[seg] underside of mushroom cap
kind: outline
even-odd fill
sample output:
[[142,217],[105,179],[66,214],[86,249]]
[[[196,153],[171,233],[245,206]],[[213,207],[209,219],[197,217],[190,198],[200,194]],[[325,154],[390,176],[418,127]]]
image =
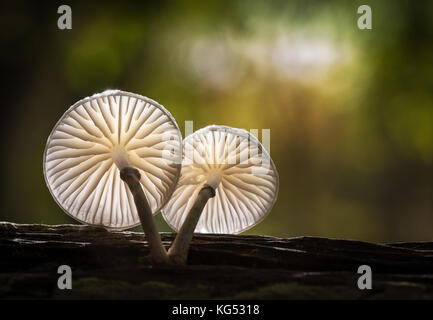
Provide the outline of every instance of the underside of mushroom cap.
[[102,226],[112,229],[127,229],[140,224],[133,197],[125,182],[120,179],[119,169],[128,166],[136,168],[140,174],[140,182],[150,207],[154,214],[158,213],[168,200],[173,192],[179,178],[182,149],[182,138],[177,124],[171,115],[163,106],[144,96],[117,90],[108,90],[79,101],[69,108],[55,126],[48,138],[44,154],[43,164],[44,176],[48,187],[55,200],[64,211],[73,218],[83,223]]
[[199,130],[185,138],[183,142],[183,157],[181,175],[175,191],[167,204],[162,211],[163,216],[167,223],[176,231],[180,229],[199,192],[206,183],[215,189],[215,197],[209,199],[203,210],[195,230],[199,233],[219,233],[234,234],[242,232],[261,222],[269,213],[277,197],[279,185],[278,173],[273,162],[268,153],[256,138],[247,131],[224,126],[212,125]]

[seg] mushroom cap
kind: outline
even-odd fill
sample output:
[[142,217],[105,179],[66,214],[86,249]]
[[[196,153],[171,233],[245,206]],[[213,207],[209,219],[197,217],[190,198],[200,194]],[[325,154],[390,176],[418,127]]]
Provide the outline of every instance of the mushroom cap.
[[136,168],[141,175],[140,182],[153,214],[158,213],[168,200],[173,192],[180,175],[182,147],[182,137],[177,124],[172,116],[163,106],[148,98],[137,94],[116,90],[108,90],[79,101],[70,107],[56,124],[48,138],[43,157],[43,168],[45,180],[49,190],[57,203],[68,215],[82,223],[120,230],[138,226],[140,222],[133,197],[126,183],[121,180],[119,169],[128,166]]
[[268,153],[256,138],[247,131],[224,126],[212,125],[199,130],[185,138],[183,142],[184,147],[181,174],[177,187],[169,201],[161,212],[165,220],[176,232],[180,229],[199,192],[205,184],[211,185],[215,190],[215,197],[209,199],[203,210],[194,232],[203,233],[219,233],[234,234],[242,232],[254,226],[260,222],[268,215],[276,200],[279,186],[278,174],[274,164]]

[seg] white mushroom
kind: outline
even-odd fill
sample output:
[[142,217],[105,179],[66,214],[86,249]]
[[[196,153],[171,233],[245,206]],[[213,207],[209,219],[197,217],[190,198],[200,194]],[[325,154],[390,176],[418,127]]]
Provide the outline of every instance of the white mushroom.
[[167,204],[162,211],[163,216],[167,223],[175,230],[179,232],[169,252],[169,256],[177,263],[185,263],[190,240],[193,232],[206,233],[240,233],[252,227],[260,222],[267,216],[276,200],[278,192],[279,183],[278,174],[274,164],[268,153],[256,138],[245,130],[213,125],[197,131],[184,139],[183,144],[184,148],[181,175],[175,191]]
[[166,253],[152,219],[152,213],[156,214],[167,202],[174,190],[180,174],[180,162],[182,150],[181,135],[176,122],[165,108],[151,99],[136,94],[115,90],[108,90],[79,101],[69,108],[55,126],[48,138],[43,159],[44,174],[47,185],[55,200],[64,211],[73,218],[83,223],[119,230],[134,227],[141,223],[149,241],[150,250],[157,251],[155,255],[163,257]]

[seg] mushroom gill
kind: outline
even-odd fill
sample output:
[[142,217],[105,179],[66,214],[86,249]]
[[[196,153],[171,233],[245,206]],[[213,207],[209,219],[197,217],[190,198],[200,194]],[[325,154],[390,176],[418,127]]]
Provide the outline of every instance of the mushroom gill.
[[130,166],[136,168],[140,175],[140,183],[153,214],[158,213],[168,200],[174,190],[180,173],[181,135],[175,120],[166,109],[153,100],[136,94],[115,90],[110,90],[79,101],[69,108],[57,123],[48,138],[43,161],[45,180],[52,195],[61,208],[70,216],[83,223],[102,226],[113,229],[124,229],[136,226],[140,223],[133,197],[126,184],[121,180],[119,172],[122,168]]
[[260,222],[267,216],[276,200],[279,186],[278,174],[274,164],[268,153],[254,136],[244,130],[223,126],[213,125],[199,130],[184,139],[183,144],[184,148],[181,175],[177,187],[169,201],[162,211],[163,216],[166,221],[178,234],[169,252],[172,257],[180,263],[185,263],[188,246],[193,232],[206,233],[219,233],[234,234],[242,232],[252,227]]

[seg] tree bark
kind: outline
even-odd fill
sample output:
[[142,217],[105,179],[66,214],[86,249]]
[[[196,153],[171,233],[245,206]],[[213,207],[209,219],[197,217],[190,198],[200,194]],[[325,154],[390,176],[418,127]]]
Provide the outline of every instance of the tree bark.
[[[194,234],[186,266],[152,266],[146,257],[149,251],[145,235],[137,232],[106,231],[105,229],[81,225],[24,225],[2,222],[0,226],[0,298],[87,299],[93,298],[108,299],[142,298],[147,299],[376,299],[433,299],[433,242],[421,242],[380,244],[357,241],[310,237],[282,238],[263,236]],[[360,276],[357,272],[359,265],[370,265],[373,275],[372,290],[360,290],[356,284]],[[58,275],[57,270],[60,265],[69,265],[72,270],[72,290],[59,290],[57,286]],[[168,249],[175,236],[170,233],[161,233],[163,245]]]

